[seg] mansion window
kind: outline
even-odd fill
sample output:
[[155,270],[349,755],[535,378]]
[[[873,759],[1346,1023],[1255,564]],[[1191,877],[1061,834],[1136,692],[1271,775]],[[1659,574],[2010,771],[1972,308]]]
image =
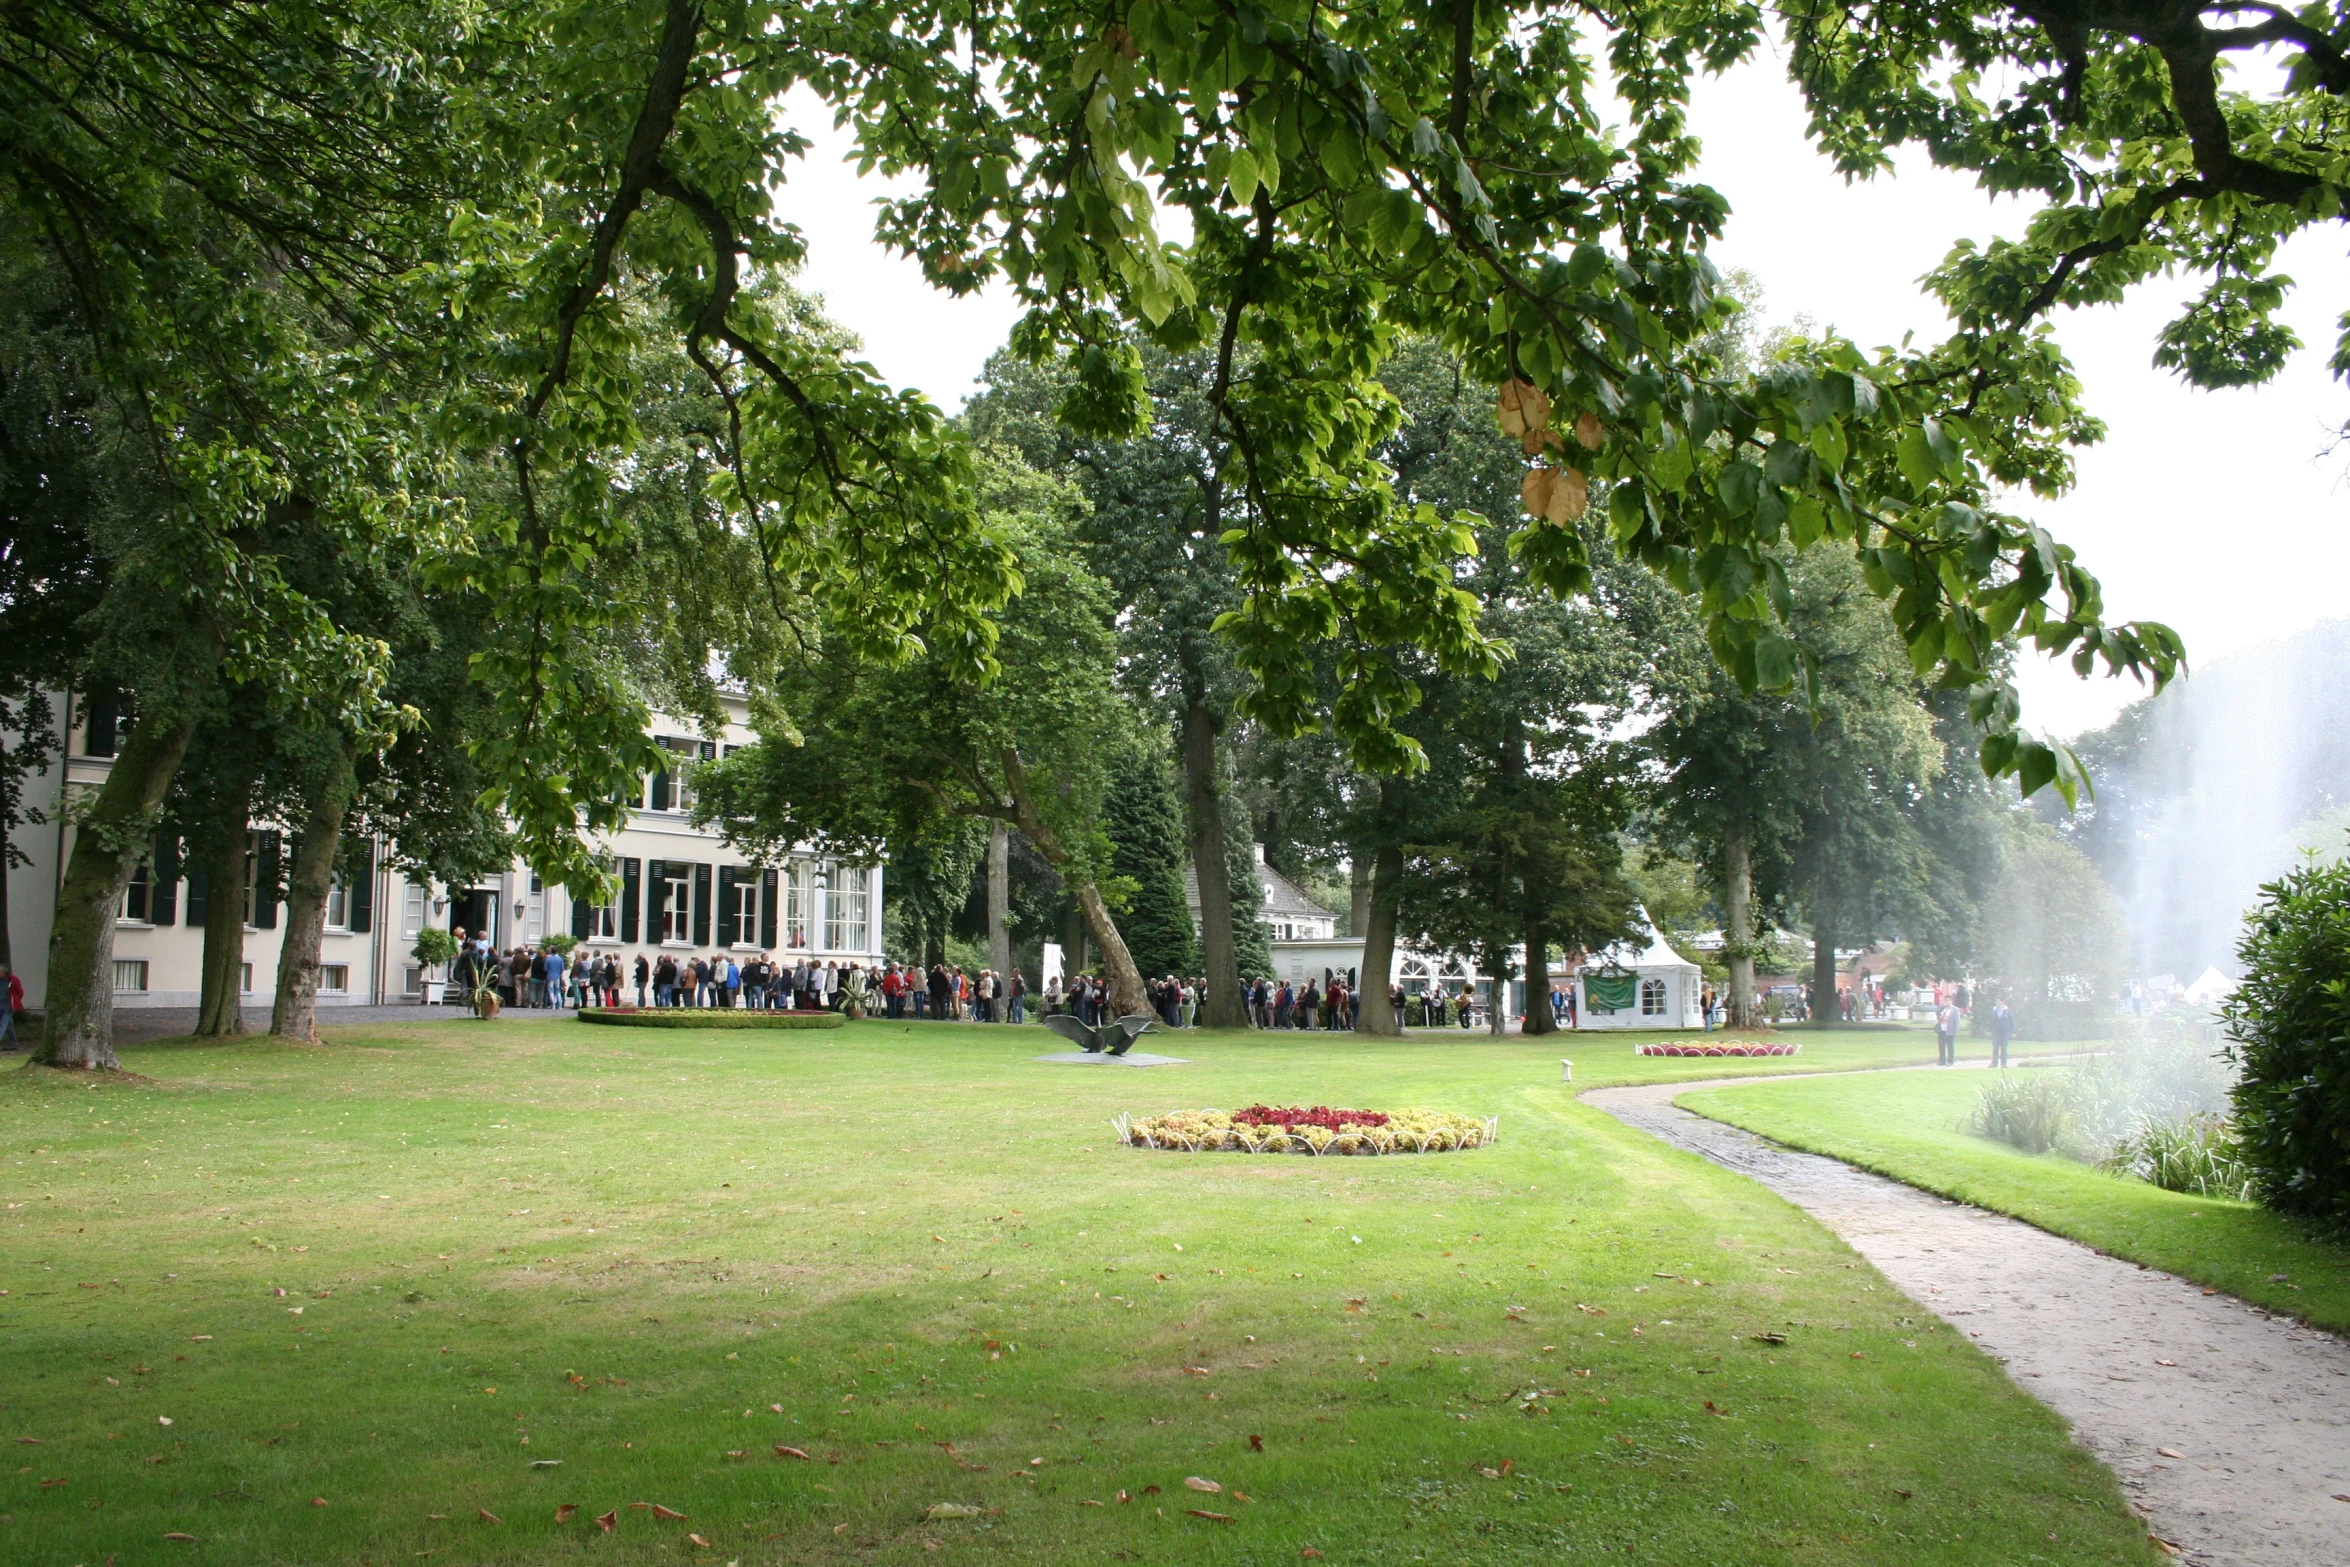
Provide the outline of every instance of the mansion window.
[[325,923],[328,928],[336,930],[348,930],[350,917],[350,891],[338,872],[331,883],[328,891]]
[[748,947],[756,946],[760,923],[760,883],[757,871],[752,871],[731,882],[731,892],[736,904],[734,915],[735,945]]
[[691,943],[692,884],[689,867],[681,865],[665,867],[665,874],[660,885],[660,937],[664,942]]
[[790,950],[805,950],[810,944],[810,929],[813,913],[813,888],[809,864],[804,861],[792,861],[787,864],[782,874],[783,902],[781,941],[783,947]]
[[825,945],[829,951],[861,950],[867,945],[868,871],[864,868],[835,866],[830,873],[826,912]]

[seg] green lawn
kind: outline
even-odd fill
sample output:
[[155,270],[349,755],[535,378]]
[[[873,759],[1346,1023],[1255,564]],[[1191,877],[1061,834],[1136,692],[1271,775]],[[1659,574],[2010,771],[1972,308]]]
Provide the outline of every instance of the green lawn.
[[1962,1130],[1985,1079],[1982,1074],[1927,1071],[1742,1086],[1683,1095],[1685,1107],[1796,1147],[1827,1154],[1938,1193],[2009,1214],[2114,1255],[2156,1267],[2330,1329],[2350,1331],[2350,1251],[2307,1238],[2290,1222],[2255,1205],[2183,1195],[2106,1173],[2056,1155],[2035,1156]]
[[[1637,1061],[1630,1040],[1185,1036],[1186,1068],[1044,1066],[1042,1031],[870,1023],[828,1033],[671,1032],[454,1020],[333,1031],[329,1048],[164,1044],[125,1052],[143,1082],[98,1085],[45,1070],[0,1078],[0,1436],[23,1442],[0,1497],[0,1559],[12,1563],[939,1562],[1363,1562],[1549,1562],[1592,1554],[1662,1563],[2153,1563],[2110,1477],[1960,1336],[1915,1311],[1836,1240],[1757,1186],[1635,1134],[1569,1097],[1556,1058],[1589,1082],[1786,1071],[1787,1061]],[[1340,1160],[1126,1150],[1108,1139],[1111,1114],[1264,1099],[1498,1113],[1500,1145],[1464,1154]],[[1805,1067],[1919,1059],[1913,1036],[1806,1042]]]

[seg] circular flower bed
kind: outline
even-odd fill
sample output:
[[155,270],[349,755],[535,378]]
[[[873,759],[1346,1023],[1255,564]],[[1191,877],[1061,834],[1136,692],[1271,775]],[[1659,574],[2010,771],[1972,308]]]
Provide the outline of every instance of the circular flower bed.
[[1800,1043],[1758,1042],[1715,1043],[1702,1041],[1666,1041],[1638,1045],[1636,1054],[1643,1056],[1689,1057],[1765,1057],[1792,1056],[1800,1052]]
[[1321,1107],[1277,1108],[1260,1105],[1232,1112],[1209,1109],[1142,1118],[1121,1114],[1112,1123],[1121,1142],[1131,1146],[1184,1151],[1226,1151],[1350,1156],[1457,1151],[1488,1145],[1498,1138],[1498,1118],[1419,1110],[1389,1113]]

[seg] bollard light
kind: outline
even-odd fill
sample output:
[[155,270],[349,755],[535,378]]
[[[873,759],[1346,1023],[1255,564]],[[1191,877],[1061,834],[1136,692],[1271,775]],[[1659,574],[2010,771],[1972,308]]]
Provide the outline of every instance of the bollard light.
[[1573,1075],[1573,1064],[1570,1059],[1561,1058],[1562,1081],[1571,1083]]

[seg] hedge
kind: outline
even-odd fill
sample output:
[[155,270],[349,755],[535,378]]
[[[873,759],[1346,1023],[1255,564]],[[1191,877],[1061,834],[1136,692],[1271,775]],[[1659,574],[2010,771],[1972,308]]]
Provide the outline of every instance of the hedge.
[[678,1029],[830,1029],[844,1027],[849,1020],[842,1014],[833,1012],[674,1008],[641,1010],[581,1009],[577,1015],[580,1022],[617,1026]]

